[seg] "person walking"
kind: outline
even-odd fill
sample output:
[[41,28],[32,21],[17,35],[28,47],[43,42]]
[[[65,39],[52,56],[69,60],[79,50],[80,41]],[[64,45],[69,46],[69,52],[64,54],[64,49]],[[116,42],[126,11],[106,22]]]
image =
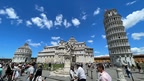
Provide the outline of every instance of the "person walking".
[[77,72],[76,72],[78,79],[78,81],[86,81],[86,77],[84,69],[81,67],[81,64],[77,64]]
[[125,69],[126,73],[128,77],[129,79],[131,75],[132,74],[130,70],[126,64]]
[[1,62],[0,65],[0,81],[1,81],[3,69]]
[[42,75],[42,66],[40,65],[37,70],[35,74],[35,78],[34,76],[33,81],[44,81],[46,80],[43,80]]
[[138,68],[140,74],[141,71],[141,67],[138,62],[137,64],[136,62],[137,70]]
[[26,66],[30,67],[27,69],[27,71],[29,74],[28,79],[27,77],[27,81],[32,81],[32,80],[34,76],[34,67],[35,63],[31,63]]
[[11,81],[13,73],[14,63],[9,63],[11,64],[6,64],[6,69],[5,74],[2,78],[3,81],[7,76],[8,81]]
[[74,66],[71,66],[70,71],[70,81],[75,81],[77,79],[76,72],[74,70]]
[[98,63],[100,64],[97,64],[97,69],[96,67],[97,71],[98,73],[99,71],[98,81],[112,81],[112,79],[110,75],[104,70],[104,67],[102,63]]

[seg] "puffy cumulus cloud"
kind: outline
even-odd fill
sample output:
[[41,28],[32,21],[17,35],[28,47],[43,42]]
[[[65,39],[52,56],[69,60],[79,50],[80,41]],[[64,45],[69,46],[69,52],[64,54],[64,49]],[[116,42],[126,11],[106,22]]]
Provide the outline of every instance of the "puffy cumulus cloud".
[[93,43],[93,40],[89,40],[86,42],[90,43]]
[[80,21],[76,18],[74,18],[73,17],[72,22],[74,26],[79,26],[80,25]]
[[138,23],[139,22],[144,20],[144,7],[143,9],[135,11],[130,14],[125,18],[122,19],[123,23],[123,25],[126,27],[124,28],[128,28],[127,29],[132,27]]
[[14,9],[12,8],[7,8],[5,9],[0,9],[0,14],[3,15],[7,15],[9,19],[18,19],[20,17],[18,16],[17,15]]
[[37,5],[35,5],[35,8],[37,11],[44,12],[44,7],[41,6],[41,7]]
[[132,53],[135,54],[144,54],[144,47],[139,47],[141,48],[136,47],[132,47],[134,48],[131,48]]
[[140,40],[142,36],[143,38],[144,36],[144,32],[139,32],[141,33],[132,33],[132,35],[131,35],[134,40]]
[[63,18],[63,16],[64,15],[60,14],[56,16],[56,21],[55,19],[54,25],[57,26],[57,25],[61,26],[63,21],[62,22]]
[[42,46],[41,45],[42,42],[38,43],[35,43],[31,41],[33,40],[29,39],[25,41],[31,46],[34,47]]
[[8,17],[8,18],[13,19],[18,19],[19,18],[16,13],[14,9],[12,8],[8,8],[4,11],[7,13]]
[[41,18],[39,17],[37,17],[31,18],[31,21],[36,25],[41,28],[44,28],[45,27],[49,29],[52,27],[53,27],[53,23],[52,20],[48,20],[47,16],[43,13],[40,14]]
[[26,26],[31,26],[32,24],[32,22],[28,20],[26,22]]
[[105,39],[106,37],[106,35],[102,35],[102,38]]
[[43,28],[44,27],[43,22],[43,20],[42,19],[38,17],[33,17],[35,18],[31,18],[32,22],[38,26],[38,27]]
[[131,2],[126,3],[127,6],[131,5],[137,2],[136,0]]
[[67,28],[71,26],[71,22],[70,24],[65,18],[63,24],[65,27],[66,28]]
[[59,37],[51,37],[52,40],[59,40],[61,38]]
[[23,20],[19,18],[19,17],[13,8],[9,7],[11,8],[0,9],[0,15],[7,15],[8,20],[9,19],[14,19],[12,20],[11,20],[11,24],[17,23],[16,24],[18,25],[24,22],[23,21]]
[[94,38],[95,36],[96,35],[92,35],[91,38]]
[[99,14],[100,12],[100,8],[97,8],[94,12],[93,14],[94,16]]
[[54,41],[51,41],[51,45],[56,46],[58,45],[58,42]]

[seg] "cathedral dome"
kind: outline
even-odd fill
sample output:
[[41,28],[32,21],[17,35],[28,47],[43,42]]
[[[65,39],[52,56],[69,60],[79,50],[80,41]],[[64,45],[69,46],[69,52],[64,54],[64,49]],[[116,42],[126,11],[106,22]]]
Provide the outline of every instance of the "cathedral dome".
[[25,43],[24,46],[19,47],[16,51],[15,54],[30,54],[31,56],[32,53],[31,48],[27,45],[29,44]]

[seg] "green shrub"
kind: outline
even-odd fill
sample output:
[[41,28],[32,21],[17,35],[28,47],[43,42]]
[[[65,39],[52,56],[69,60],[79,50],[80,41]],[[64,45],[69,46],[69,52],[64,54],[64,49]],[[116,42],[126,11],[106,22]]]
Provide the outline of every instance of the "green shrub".
[[52,64],[53,70],[58,70],[56,69],[64,68],[64,64]]

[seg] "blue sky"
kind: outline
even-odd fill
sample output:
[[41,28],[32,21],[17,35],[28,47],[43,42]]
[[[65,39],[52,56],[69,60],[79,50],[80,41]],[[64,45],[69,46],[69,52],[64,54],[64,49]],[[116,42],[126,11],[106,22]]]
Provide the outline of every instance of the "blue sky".
[[38,53],[38,52],[42,51],[44,46],[48,46],[57,45],[60,40],[64,40],[67,41],[72,36],[74,36],[77,41],[80,42],[86,42],[86,45],[90,47],[94,48],[94,55],[97,56],[108,55],[108,50],[106,41],[105,36],[103,21],[103,17],[105,10],[107,10],[115,8],[122,17],[123,22],[126,29],[128,38],[130,43],[132,52],[135,54],[144,54],[144,4],[144,0],[89,0],[1,0],[0,5],[0,58],[12,58],[17,48],[24,45],[25,42],[28,42],[32,51],[32,57],[36,57]]

